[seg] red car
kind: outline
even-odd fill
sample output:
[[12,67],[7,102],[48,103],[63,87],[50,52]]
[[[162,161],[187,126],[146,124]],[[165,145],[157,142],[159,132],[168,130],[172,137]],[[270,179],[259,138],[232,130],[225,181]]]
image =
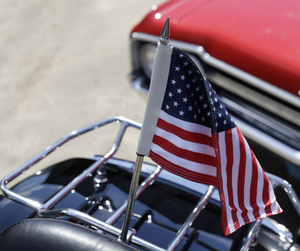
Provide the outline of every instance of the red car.
[[242,131],[265,170],[289,180],[300,195],[300,45],[300,2],[293,0],[254,0],[250,1],[240,0],[215,1],[209,0],[170,0],[159,6],[154,6],[145,18],[133,28],[131,35],[131,53],[132,67],[131,80],[134,87],[138,90],[147,93],[149,87],[155,51],[159,36],[166,19],[170,17],[170,43],[186,51],[192,58],[216,91]]
[[300,26],[300,3],[294,0],[280,1],[269,0],[249,1],[234,0],[220,1],[190,0],[175,0],[166,2],[160,6],[153,6],[151,12],[139,23],[133,29],[131,35],[132,65],[132,83],[137,90],[148,92],[154,55],[157,41],[161,30],[167,17],[170,17],[170,34],[171,44],[181,48],[188,52],[221,97],[223,102],[235,117],[236,121],[246,137],[263,146],[287,161],[290,171],[295,171],[295,175],[300,179],[300,173],[297,172],[300,165],[300,36],[298,30]]

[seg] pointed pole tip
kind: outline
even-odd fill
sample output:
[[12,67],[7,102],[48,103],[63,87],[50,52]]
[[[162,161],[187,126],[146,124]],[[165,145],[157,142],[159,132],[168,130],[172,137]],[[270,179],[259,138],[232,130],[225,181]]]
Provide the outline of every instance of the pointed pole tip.
[[166,20],[162,30],[160,34],[159,42],[164,45],[167,45],[169,43],[170,29],[169,20],[169,16]]

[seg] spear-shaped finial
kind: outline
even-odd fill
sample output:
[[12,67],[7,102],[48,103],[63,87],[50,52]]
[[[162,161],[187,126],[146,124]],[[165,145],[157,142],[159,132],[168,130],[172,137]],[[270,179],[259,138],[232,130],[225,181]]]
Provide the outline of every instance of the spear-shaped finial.
[[166,21],[160,35],[159,42],[164,45],[167,45],[169,42],[170,31],[169,24],[169,16],[166,20]]

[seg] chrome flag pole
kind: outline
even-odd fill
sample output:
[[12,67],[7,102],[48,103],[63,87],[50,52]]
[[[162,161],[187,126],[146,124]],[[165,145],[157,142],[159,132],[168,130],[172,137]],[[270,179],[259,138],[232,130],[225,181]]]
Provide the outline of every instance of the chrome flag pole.
[[[154,109],[154,115],[158,112],[153,108],[157,102],[157,100],[162,100],[161,95],[164,95],[165,91],[160,89],[156,87],[160,84],[162,74],[167,76],[168,70],[163,72],[162,71],[162,66],[171,64],[169,59],[169,62],[165,62],[164,57],[164,53],[159,53],[162,46],[162,51],[168,51],[168,55],[172,53],[172,49],[168,48],[169,38],[169,17],[168,17],[161,32],[158,45],[158,50],[157,50],[154,62],[154,66],[151,79],[150,88],[146,110],[145,114],[152,114]],[[125,213],[125,217],[123,222],[121,234],[119,238],[122,242],[127,242],[128,238],[127,237],[130,221],[135,200],[135,196],[138,184],[141,169],[143,161],[145,155],[149,155],[147,151],[144,150],[145,146],[149,143],[149,140],[143,140],[149,138],[149,130],[142,127],[140,136],[139,145],[137,151],[137,155],[128,198],[128,205]],[[144,116],[143,126],[146,125],[153,124],[152,116]],[[160,91],[151,92],[151,89],[159,90]],[[155,120],[155,124],[158,119]]]
[[131,184],[128,198],[128,202],[122,227],[122,231],[120,236],[119,238],[121,241],[126,243],[128,238],[127,237],[130,221],[135,200],[135,196],[138,184],[138,182],[142,165],[144,157],[145,156],[137,154],[137,156],[136,160],[133,174]]
[[146,109],[137,149],[139,155],[148,156],[165,170],[190,181],[218,187],[221,204],[222,228],[225,235],[229,235],[244,225],[262,218],[283,212],[278,204],[272,186],[250,147],[212,86],[202,74],[188,54],[179,48],[168,45],[168,19],[157,47]]

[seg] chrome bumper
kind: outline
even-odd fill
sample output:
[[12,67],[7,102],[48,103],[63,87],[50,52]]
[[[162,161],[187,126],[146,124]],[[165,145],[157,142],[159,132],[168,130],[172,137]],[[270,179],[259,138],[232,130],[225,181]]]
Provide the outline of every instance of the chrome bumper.
[[[300,98],[293,95],[266,82],[210,56],[201,46],[191,44],[174,40],[171,40],[171,44],[181,48],[187,52],[197,56],[202,63],[231,75],[235,78],[247,83],[250,86],[246,87],[218,73],[210,72],[204,72],[205,77],[215,86],[239,98],[246,103],[252,104],[259,109],[266,111],[266,113],[258,112],[254,109],[248,109],[247,104],[243,106],[243,102],[237,102],[219,93],[218,94],[229,111],[240,129],[245,136],[255,142],[279,156],[297,166],[300,166],[300,116],[298,110],[300,111]],[[149,86],[149,81],[143,73],[139,64],[138,53],[139,43],[150,43],[157,44],[158,37],[142,33],[133,33],[131,37],[131,49],[132,73],[129,75],[132,86],[138,91],[147,94]],[[291,128],[283,123],[271,117],[274,116],[291,125]],[[273,97],[274,100],[267,96],[259,93],[259,90]],[[282,100],[282,103],[275,100]]]

